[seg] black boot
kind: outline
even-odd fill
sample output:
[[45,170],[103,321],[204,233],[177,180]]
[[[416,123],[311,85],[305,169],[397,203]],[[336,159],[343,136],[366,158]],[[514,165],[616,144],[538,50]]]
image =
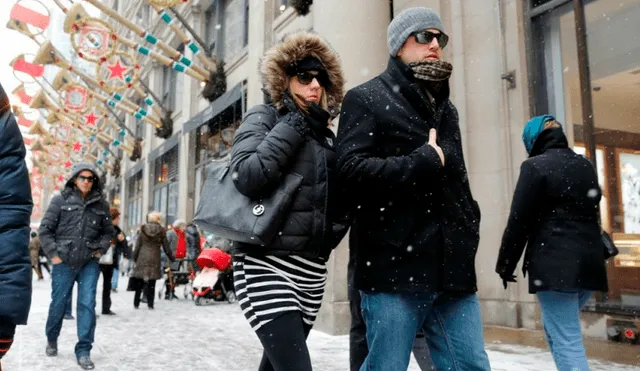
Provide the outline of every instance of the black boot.
[[95,366],[91,359],[89,355],[83,355],[78,358],[78,363],[81,367],[82,369],[87,370],[91,370],[95,368]]
[[57,341],[48,341],[47,344],[46,351],[46,355],[50,357],[53,357],[58,355]]

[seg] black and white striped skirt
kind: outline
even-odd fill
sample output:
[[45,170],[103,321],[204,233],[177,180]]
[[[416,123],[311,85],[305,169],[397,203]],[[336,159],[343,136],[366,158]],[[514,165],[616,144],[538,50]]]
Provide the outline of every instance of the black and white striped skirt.
[[282,313],[292,311],[300,311],[304,322],[312,326],[321,305],[327,278],[327,271],[325,262],[321,259],[311,260],[295,256],[280,257],[270,256],[237,255],[233,257],[234,283],[239,305],[254,331],[274,319]]

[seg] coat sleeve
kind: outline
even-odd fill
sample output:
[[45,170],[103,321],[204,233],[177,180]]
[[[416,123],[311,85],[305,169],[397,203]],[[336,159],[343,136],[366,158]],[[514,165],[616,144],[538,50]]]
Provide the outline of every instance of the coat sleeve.
[[101,206],[106,213],[105,218],[102,220],[100,237],[93,244],[96,250],[98,250],[102,255],[107,252],[111,244],[112,239],[115,234],[115,230],[111,216],[109,211],[109,207],[107,203],[103,202]]
[[377,153],[376,137],[380,132],[377,118],[373,116],[373,112],[357,91],[349,91],[345,97],[342,107],[337,139],[337,164],[341,179],[352,189],[363,187],[378,189],[382,192],[387,192],[390,187],[395,187],[409,184],[432,177],[444,168],[435,149],[425,143],[407,155],[380,157]]
[[32,274],[31,261],[28,247],[29,243],[29,225],[32,208],[32,202],[29,176],[25,160],[26,151],[21,133],[14,116],[9,110],[8,106],[9,102],[0,85],[0,263],[0,322],[5,321],[14,325],[26,324],[31,303],[32,281]]
[[142,245],[142,237],[139,235],[138,235],[135,242],[135,245],[133,253],[133,261],[136,262],[137,262],[140,253],[140,249]]
[[39,229],[39,236],[42,250],[49,259],[51,259],[59,255],[56,244],[56,232],[60,218],[61,208],[64,200],[62,195],[58,194],[52,198],[43,218],[42,218]]
[[529,161],[525,161],[521,166],[519,177],[514,194],[507,226],[504,232],[496,266],[496,272],[501,275],[512,275],[524,251],[529,235],[531,226],[535,222],[536,206],[538,203],[539,193],[543,183],[543,179],[536,168]]
[[295,157],[297,150],[305,140],[302,128],[303,117],[298,113],[289,113],[277,119],[271,108],[265,105],[259,105],[248,112],[235,135],[231,152],[231,168],[235,185],[239,192],[251,198],[255,198],[273,191],[279,185],[284,173]]

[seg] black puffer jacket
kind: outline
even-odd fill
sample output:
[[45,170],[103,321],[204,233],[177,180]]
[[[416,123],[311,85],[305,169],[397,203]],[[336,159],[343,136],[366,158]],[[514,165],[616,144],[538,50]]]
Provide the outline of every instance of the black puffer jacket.
[[[109,206],[102,193],[102,184],[93,165],[84,164],[75,166],[75,170],[67,182],[63,191],[59,194],[53,197],[40,225],[39,232],[42,249],[50,260],[57,255],[66,264],[74,268],[79,269],[92,259],[95,252],[105,254],[115,233],[109,210]],[[75,176],[84,170],[91,170],[96,178],[92,189],[84,200],[74,183]]]
[[[463,156],[457,111],[449,100],[448,84],[442,89],[435,113],[430,109],[425,91],[407,66],[397,59],[391,57],[386,71],[377,77],[349,91],[345,97],[339,126],[337,153],[341,179],[348,188],[355,215],[350,237],[350,247],[355,264],[353,289],[389,292],[443,291],[476,292],[475,257],[479,242],[480,211],[471,194]],[[445,155],[444,168],[434,148],[426,145],[431,127],[437,130],[439,144]]]
[[598,221],[598,207],[601,195],[595,170],[587,159],[568,148],[567,140],[561,129],[549,129],[542,132],[535,142],[530,158],[523,162],[513,199],[508,224],[504,233],[496,269],[500,275],[512,275],[526,246],[525,260],[523,266],[524,274],[529,273],[529,293],[547,290],[579,290],[608,291],[604,255],[605,248],[601,239]]
[[231,165],[237,189],[246,196],[256,198],[269,194],[277,188],[287,174],[294,173],[303,176],[302,184],[293,199],[291,208],[281,228],[281,232],[269,246],[263,247],[254,245],[234,243],[234,253],[285,255],[297,255],[310,258],[319,257],[326,260],[332,249],[340,242],[347,229],[346,218],[341,217],[337,192],[333,144],[335,136],[328,128],[320,136],[304,130],[304,118],[298,113],[289,112],[283,103],[283,95],[287,88],[286,70],[292,63],[312,54],[323,63],[332,84],[326,91],[330,112],[337,113],[342,99],[343,78],[337,56],[319,36],[305,31],[290,36],[267,53],[262,64],[263,83],[273,103],[253,107],[246,115],[234,138],[231,154]]

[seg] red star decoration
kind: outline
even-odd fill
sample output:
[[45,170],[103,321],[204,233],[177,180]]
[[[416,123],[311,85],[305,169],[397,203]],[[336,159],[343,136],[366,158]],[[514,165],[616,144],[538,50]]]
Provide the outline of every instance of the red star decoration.
[[58,181],[63,182],[65,179],[63,175],[59,175],[61,176],[58,176]]
[[120,64],[120,60],[117,60],[115,64],[112,65],[107,67],[110,70],[110,74],[109,79],[118,78],[124,81],[124,73],[130,69],[125,67],[124,67]]
[[89,114],[84,116],[84,117],[86,121],[86,125],[91,125],[95,126],[97,121],[98,118],[99,120],[99,117],[94,114],[93,111]]
[[73,150],[76,152],[80,152],[82,148],[82,144],[79,142],[75,142],[73,145]]
[[54,188],[55,191],[59,191],[59,186],[56,185]]
[[71,168],[73,164],[72,165],[71,161],[66,161],[64,164],[65,168]]

